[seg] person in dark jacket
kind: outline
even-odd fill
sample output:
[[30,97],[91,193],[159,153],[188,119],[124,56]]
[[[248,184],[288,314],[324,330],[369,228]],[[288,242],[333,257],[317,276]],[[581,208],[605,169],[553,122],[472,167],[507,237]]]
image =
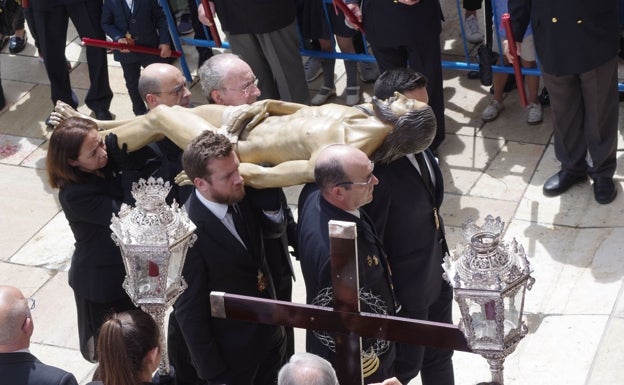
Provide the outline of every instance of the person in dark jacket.
[[546,180],[543,186],[543,193],[547,196],[558,196],[574,185],[586,181],[588,174],[592,179],[595,200],[601,204],[608,204],[616,198],[617,192],[613,179],[616,168],[616,157],[618,134],[618,72],[617,57],[619,50],[620,27],[618,21],[617,4],[616,0],[598,0],[590,2],[579,0],[509,0],[509,8],[514,36],[521,50],[521,39],[530,21],[533,29],[535,46],[541,66],[543,79],[549,94],[553,120],[555,154],[561,165],[560,171]]
[[[70,18],[81,38],[85,37],[104,40],[105,36],[100,24],[103,0],[30,0],[29,4],[31,8],[40,47],[50,84],[52,106],[59,100],[77,108],[79,102],[71,86],[68,66],[65,55],[68,25]],[[113,95],[109,82],[106,50],[96,47],[86,47],[86,54],[89,77],[89,87],[84,103],[93,111],[95,119],[112,121],[113,117],[109,110]],[[46,120],[47,125],[52,126],[49,116]]]
[[[275,99],[304,104],[309,104],[310,100],[309,92],[299,50],[299,37],[296,24],[296,8],[294,0],[216,0],[214,3],[219,20],[229,42],[233,53],[238,55],[249,64],[259,81],[258,86],[262,93],[262,99]],[[199,19],[206,24],[205,11],[201,5],[199,11]]]
[[131,2],[132,10],[125,0],[106,0],[103,5],[101,23],[104,32],[115,42],[132,45],[138,45],[153,48],[157,48],[161,51],[159,56],[155,55],[119,50],[114,50],[114,59],[121,64],[127,89],[130,97],[135,115],[143,115],[148,111],[139,92],[138,86],[141,69],[153,63],[160,62],[164,63],[171,55],[171,49],[169,32],[164,13],[157,0],[136,0]]
[[[388,255],[389,264],[392,269],[397,296],[403,308],[399,314],[404,317],[452,324],[452,288],[442,277],[443,271],[442,266],[444,254],[447,250],[442,219],[439,213],[444,194],[444,185],[441,171],[436,159],[428,148],[419,152],[403,156],[386,164],[380,164],[375,171],[380,181],[371,203],[363,208],[373,221]],[[441,349],[400,343],[397,347],[397,358],[395,362],[396,377],[405,384],[420,374],[423,385],[453,385],[454,381],[452,350]],[[375,97],[387,98],[397,91],[422,102],[427,103],[426,80],[421,74],[409,69],[397,69],[384,72],[375,83]]]
[[75,239],[75,247],[69,272],[69,285],[73,288],[77,309],[80,349],[84,358],[91,362],[97,361],[96,352],[97,332],[107,316],[113,313],[135,308],[122,286],[125,275],[125,271],[120,251],[111,238],[111,217],[120,210],[122,203],[133,203],[129,187],[137,178],[138,171],[132,171],[128,156],[117,145],[115,136],[107,136],[106,141],[98,134],[98,129],[95,123],[87,119],[73,117],[65,120],[55,128],[50,138],[46,162],[50,187],[59,189],[59,200]]
[[265,238],[278,238],[284,233],[285,227],[277,189],[253,190],[244,186],[244,182],[238,170],[239,161],[232,144],[225,136],[206,130],[195,138],[184,151],[182,159],[185,171],[195,188],[185,205],[189,217],[196,225],[197,240],[187,255],[182,273],[188,285],[174,305],[175,317],[190,353],[192,361],[201,380],[216,384],[241,385],[251,384],[264,385],[275,385],[278,371],[284,361],[285,335],[283,327],[211,317],[210,292],[219,291],[268,299],[276,299],[274,281],[266,259],[263,242]]
[[[324,306],[332,306],[332,287],[328,222],[334,220],[353,222],[357,225],[357,250],[361,311],[391,315],[395,315],[399,305],[395,300],[392,284],[392,280],[385,253],[377,236],[372,222],[360,207],[372,200],[373,190],[379,182],[373,173],[373,164],[363,151],[347,145],[331,145],[320,152],[315,164],[314,174],[318,190],[310,193],[301,208],[297,231],[298,235],[299,257],[306,286],[306,303]],[[380,382],[392,376],[395,356],[394,342],[365,340],[362,345],[363,355],[363,366],[373,368],[362,372],[367,382]],[[331,362],[335,362],[335,349],[329,335],[307,331],[306,351],[319,355]]]
[[0,377],[3,384],[37,385],[78,385],[77,381],[73,375],[61,369],[42,363],[33,355],[29,351],[30,341],[34,328],[34,324],[30,310],[34,307],[34,299],[25,298],[19,289],[3,284],[0,288]]
[[158,367],[161,361],[160,332],[158,326],[152,317],[140,310],[131,311],[114,314],[103,324],[99,334],[98,345],[98,354],[100,361],[97,373],[101,381],[93,381],[86,385],[144,385],[153,384],[152,375]]

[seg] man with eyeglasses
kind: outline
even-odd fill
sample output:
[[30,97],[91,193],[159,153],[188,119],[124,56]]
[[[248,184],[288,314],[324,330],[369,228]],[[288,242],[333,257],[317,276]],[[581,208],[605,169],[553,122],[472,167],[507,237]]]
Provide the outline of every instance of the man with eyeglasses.
[[20,290],[12,286],[2,285],[0,289],[0,376],[2,383],[26,385],[78,385],[75,377],[70,373],[58,368],[41,363],[29,350],[30,342],[34,327],[30,310],[34,308],[35,300],[23,296]]
[[[354,222],[357,227],[357,253],[361,311],[393,315],[401,308],[394,296],[391,273],[388,267],[385,253],[374,229],[372,222],[360,208],[373,200],[373,191],[378,182],[373,172],[374,166],[365,153],[351,146],[337,144],[328,146],[320,152],[315,162],[314,175],[318,190],[310,193],[301,207],[297,231],[298,235],[299,256],[306,287],[307,303],[331,306],[332,294],[327,292],[332,288],[328,226],[330,220]],[[386,341],[375,349],[371,348],[379,341],[364,339],[362,343],[362,350],[369,350],[373,353],[364,360],[363,365],[372,369],[362,371],[367,383],[378,382],[393,376],[393,364],[395,356],[394,343]],[[320,339],[318,334],[312,331],[307,331],[306,350],[334,363],[335,353],[327,339]],[[375,298],[375,304],[371,303],[370,298]]]
[[246,104],[251,104],[257,101],[261,94],[261,92],[258,87],[258,79],[248,64],[237,55],[229,53],[223,53],[212,57],[206,61],[198,71],[201,87],[210,104],[216,104],[228,106],[236,106]]

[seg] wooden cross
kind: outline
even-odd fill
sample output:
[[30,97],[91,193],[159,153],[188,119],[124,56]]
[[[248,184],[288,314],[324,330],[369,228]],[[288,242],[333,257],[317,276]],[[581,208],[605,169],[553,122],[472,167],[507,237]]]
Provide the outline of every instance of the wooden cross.
[[359,297],[356,224],[351,222],[329,221],[329,227],[332,280],[334,297],[334,308],[288,302],[217,292],[211,292],[211,310],[214,317],[235,319],[267,324],[288,326],[335,333],[336,359],[334,365],[340,385],[363,385],[361,361],[361,337],[388,340],[405,343],[470,352],[465,336],[455,325],[414,319],[359,312]]

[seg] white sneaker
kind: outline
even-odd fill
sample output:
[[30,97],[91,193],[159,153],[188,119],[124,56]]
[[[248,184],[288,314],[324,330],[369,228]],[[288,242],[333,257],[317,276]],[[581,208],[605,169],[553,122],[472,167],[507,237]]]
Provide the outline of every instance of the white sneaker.
[[315,96],[311,99],[311,105],[316,106],[322,105],[322,104],[326,103],[328,99],[332,96],[336,94],[335,88],[331,88],[324,86],[319,89],[319,90]]
[[491,99],[489,104],[488,105],[484,110],[482,114],[482,119],[486,122],[492,121],[496,119],[500,113],[504,108],[504,106],[500,103],[494,99]]
[[474,44],[479,43],[483,41],[483,33],[481,32],[477,17],[474,15],[469,15],[465,20],[465,32],[467,41]]
[[345,103],[349,106],[354,106],[360,103],[360,88],[359,86],[355,86],[353,87],[347,87],[345,91]]
[[524,109],[527,113],[527,123],[530,125],[534,125],[539,124],[541,123],[543,119],[542,108],[541,104],[531,103]]
[[305,77],[307,82],[311,82],[317,78],[321,75],[323,71],[321,62],[321,58],[309,57],[304,64]]
[[360,77],[361,81],[367,83],[374,82],[380,75],[378,67],[376,62],[358,62]]

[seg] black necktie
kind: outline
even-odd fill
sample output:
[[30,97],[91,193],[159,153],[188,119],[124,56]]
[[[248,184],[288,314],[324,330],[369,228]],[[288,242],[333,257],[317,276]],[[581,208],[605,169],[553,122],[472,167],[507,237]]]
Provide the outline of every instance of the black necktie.
[[234,224],[236,230],[243,243],[246,247],[250,247],[249,239],[244,221],[241,214],[240,215],[240,210],[237,204],[228,206],[228,213],[230,213],[232,217]]
[[418,164],[420,171],[421,176],[424,183],[429,193],[433,209],[434,222],[437,230],[440,229],[440,223],[437,210],[437,200],[432,178],[423,152],[415,154],[415,158]]
[[415,158],[418,164],[423,181],[427,189],[432,196],[434,195],[433,183],[429,169],[425,158],[424,153],[420,152],[420,153],[415,154]]

